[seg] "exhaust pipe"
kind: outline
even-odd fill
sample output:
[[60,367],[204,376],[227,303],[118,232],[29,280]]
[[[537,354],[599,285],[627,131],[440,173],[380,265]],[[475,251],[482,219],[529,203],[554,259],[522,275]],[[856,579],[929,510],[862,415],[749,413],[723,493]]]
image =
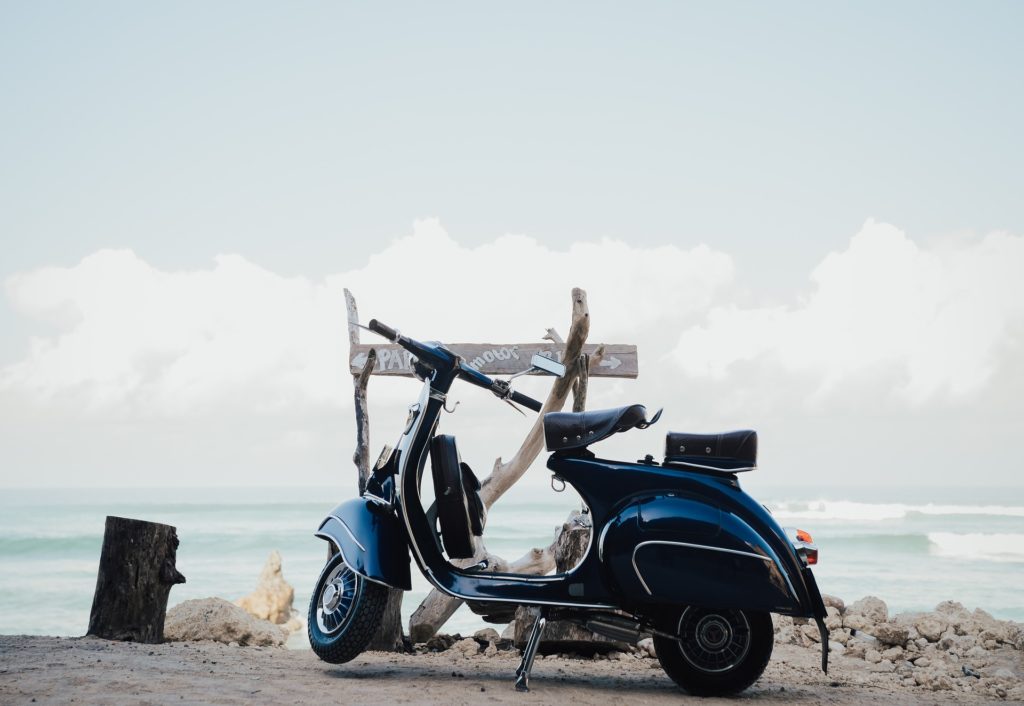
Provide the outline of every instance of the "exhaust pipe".
[[595,633],[607,638],[632,644],[636,644],[640,638],[641,624],[627,617],[615,614],[602,614],[595,616],[587,617],[583,622],[583,626]]

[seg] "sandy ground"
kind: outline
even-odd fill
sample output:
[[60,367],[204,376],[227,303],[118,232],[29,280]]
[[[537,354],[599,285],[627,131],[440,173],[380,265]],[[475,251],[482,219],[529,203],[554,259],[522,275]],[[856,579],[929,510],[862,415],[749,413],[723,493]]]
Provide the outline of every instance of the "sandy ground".
[[478,704],[484,701],[497,703],[676,704],[690,701],[711,704],[728,702],[858,704],[873,702],[910,704],[989,703],[994,700],[960,692],[937,692],[898,686],[896,675],[870,672],[863,661],[834,656],[829,676],[816,669],[816,652],[791,645],[776,645],[774,657],[762,679],[736,699],[695,699],[678,690],[653,659],[629,658],[618,662],[548,657],[536,661],[529,695],[515,692],[511,683],[519,657],[513,652],[467,658],[454,652],[407,655],[368,652],[347,665],[324,665],[310,651],[228,646],[216,643],[176,643],[149,645],[111,642],[94,638],[0,636],[0,704],[271,704],[374,703]]

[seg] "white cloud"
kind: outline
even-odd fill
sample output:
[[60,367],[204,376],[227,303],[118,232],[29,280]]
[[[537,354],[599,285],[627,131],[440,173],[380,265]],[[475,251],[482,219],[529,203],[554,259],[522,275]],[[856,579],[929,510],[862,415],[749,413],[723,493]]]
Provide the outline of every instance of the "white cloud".
[[[603,379],[590,385],[590,408],[636,402],[667,407],[660,429],[619,436],[602,444],[601,454],[631,458],[658,451],[665,428],[711,431],[732,426],[761,429],[766,470],[756,480],[846,479],[883,453],[926,480],[961,467],[964,454],[996,479],[1007,474],[986,449],[992,428],[1019,427],[1024,323],[1024,238],[1000,233],[919,245],[891,226],[868,222],[844,251],[826,256],[811,274],[809,291],[784,306],[759,306],[756,292],[739,291],[731,257],[710,248],[640,247],[606,239],[555,251],[526,236],[508,235],[473,249],[459,245],[432,219],[383,247],[364,266],[317,280],[280,276],[237,255],[219,255],[209,268],[181,272],[159,270],[129,251],[99,251],[72,267],[40,269],[7,278],[9,304],[41,331],[23,358],[0,368],[0,445],[6,449],[0,484],[105,482],[115,484],[296,482],[353,485],[349,473],[353,429],[343,286],[355,292],[364,321],[374,316],[417,337],[459,341],[521,342],[539,339],[548,326],[567,329],[572,286],[586,288],[592,313],[591,342],[638,344],[641,375],[637,381]],[[464,457],[485,474],[493,457],[513,453],[530,421],[468,386],[461,386],[459,413],[444,418],[445,432],[457,434]],[[416,390],[410,381],[377,378],[371,388],[372,445],[391,441]],[[521,380],[522,391],[542,397],[548,380]],[[823,476],[819,460],[839,450],[844,454]],[[529,480],[539,486],[548,481],[540,469]],[[856,443],[867,435],[874,439],[870,448]]]
[[829,254],[810,275],[814,290],[791,306],[742,308],[726,302],[710,310],[706,323],[683,332],[673,355],[688,374],[728,380],[742,363],[762,363],[767,371],[778,371],[810,380],[812,397],[818,401],[842,389],[877,380],[894,381],[897,396],[916,405],[935,398],[964,398],[980,391],[992,377],[1009,330],[1024,317],[1024,238],[996,232],[981,238],[948,239],[928,248],[920,247],[894,226],[868,221],[843,252]]
[[227,407],[265,414],[348,404],[347,341],[343,287],[349,287],[358,298],[364,320],[374,316],[424,339],[510,341],[539,340],[546,326],[566,324],[571,286],[584,286],[595,313],[592,340],[625,338],[659,321],[678,321],[708,306],[716,292],[732,280],[732,259],[703,246],[688,250],[668,246],[644,250],[611,240],[575,244],[567,251],[552,251],[529,237],[509,235],[477,248],[464,248],[450,238],[435,219],[416,222],[413,233],[386,246],[364,268],[330,276],[321,282],[279,276],[235,255],[219,255],[211,269],[182,272],[159,271],[129,251],[99,251],[70,268],[47,268],[13,276],[6,283],[9,300],[20,314],[56,327],[56,334],[33,339],[29,356],[2,369],[0,388],[38,404],[115,416],[198,416]]

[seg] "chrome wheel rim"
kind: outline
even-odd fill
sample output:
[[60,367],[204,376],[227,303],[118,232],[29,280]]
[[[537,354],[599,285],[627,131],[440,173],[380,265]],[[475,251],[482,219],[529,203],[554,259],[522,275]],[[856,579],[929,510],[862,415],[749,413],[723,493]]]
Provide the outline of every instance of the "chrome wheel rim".
[[688,607],[680,617],[677,629],[679,648],[686,661],[698,670],[708,673],[719,673],[729,671],[741,663],[749,651],[751,643],[751,632],[749,623],[744,613],[738,610],[710,610]]
[[344,562],[340,562],[330,573],[326,578],[316,598],[317,604],[316,618],[317,624],[321,632],[326,635],[334,634],[342,630],[349,621],[354,607],[360,579]]

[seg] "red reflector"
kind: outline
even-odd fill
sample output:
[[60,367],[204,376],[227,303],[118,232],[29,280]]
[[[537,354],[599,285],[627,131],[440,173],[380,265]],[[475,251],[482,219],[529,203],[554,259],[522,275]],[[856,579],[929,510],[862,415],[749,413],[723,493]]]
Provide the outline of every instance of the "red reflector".
[[809,543],[813,543],[813,539],[809,533],[803,530],[798,529],[796,533],[797,540],[803,542]]
[[805,557],[808,565],[816,565],[817,563],[818,555],[816,551],[812,552],[805,553]]

